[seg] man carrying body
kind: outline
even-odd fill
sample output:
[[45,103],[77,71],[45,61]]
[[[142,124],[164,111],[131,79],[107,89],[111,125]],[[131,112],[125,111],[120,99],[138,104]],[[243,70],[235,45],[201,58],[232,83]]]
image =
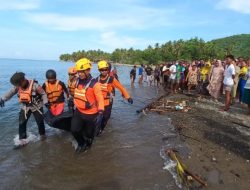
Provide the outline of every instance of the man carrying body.
[[48,102],[46,94],[42,88],[38,83],[37,81],[33,80],[29,80],[25,78],[25,74],[21,72],[17,72],[11,77],[10,81],[14,88],[13,88],[5,95],[1,98],[0,99],[0,106],[3,107],[5,102],[12,98],[15,94],[18,94],[18,98],[21,105],[21,109],[19,113],[19,133],[20,145],[24,145],[27,144],[27,138],[26,127],[29,117],[30,119],[30,117],[32,113],[34,117],[37,124],[40,136],[42,140],[45,138],[45,128],[43,118],[43,104],[47,105]]

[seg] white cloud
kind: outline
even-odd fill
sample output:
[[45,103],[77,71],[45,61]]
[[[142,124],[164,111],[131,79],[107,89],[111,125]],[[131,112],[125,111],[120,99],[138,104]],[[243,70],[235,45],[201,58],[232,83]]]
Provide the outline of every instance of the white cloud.
[[118,47],[122,48],[131,47],[137,45],[139,41],[139,39],[134,38],[126,36],[116,36],[118,35],[114,32],[104,32],[103,34],[102,32],[99,43],[111,49],[114,48],[118,48]]
[[39,13],[37,14],[26,14],[27,18],[26,19],[34,23],[42,25],[46,27],[58,30],[67,31],[74,31],[88,29],[101,29],[106,27],[107,23],[104,22],[100,19],[92,17],[71,16],[66,16],[58,14],[48,13]]
[[218,8],[223,9],[228,9],[238,12],[245,14],[250,14],[250,0],[220,0],[217,5]]
[[0,10],[30,10],[38,8],[40,5],[40,0],[0,0]]
[[162,9],[151,8],[142,6],[134,6],[127,7],[120,7],[112,11],[104,9],[103,11],[94,11],[89,10],[90,14],[83,11],[84,15],[69,15],[57,13],[27,13],[25,19],[36,24],[41,25],[50,29],[60,30],[65,31],[76,31],[89,29],[96,30],[105,30],[129,29],[143,29],[153,27],[158,27],[167,25],[171,25],[170,15],[174,13],[174,10]]
[[145,48],[148,44],[152,44],[155,42],[148,39],[144,39],[131,37],[129,36],[119,35],[116,33],[112,31],[108,32],[101,33],[99,40],[98,38],[95,43],[100,44],[103,49],[107,50],[112,51],[117,48],[131,48],[129,47],[138,48]]

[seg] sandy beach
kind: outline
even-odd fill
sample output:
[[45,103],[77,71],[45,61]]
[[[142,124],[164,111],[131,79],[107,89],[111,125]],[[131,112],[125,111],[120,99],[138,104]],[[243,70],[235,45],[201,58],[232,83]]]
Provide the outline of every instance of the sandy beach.
[[183,157],[183,161],[189,169],[206,180],[208,185],[205,189],[218,190],[222,189],[233,190],[238,189],[245,190],[249,189],[250,183],[249,173],[250,171],[250,124],[250,118],[247,114],[247,109],[242,105],[236,105],[232,106],[229,112],[223,112],[218,109],[223,105],[221,102],[216,103],[207,99],[200,99],[196,97],[179,94],[173,94],[165,96],[165,100],[181,102],[184,100],[191,109],[186,112],[172,110],[161,114],[171,118],[171,121],[174,126],[179,137],[189,148],[189,153],[185,154],[180,151],[180,155]]

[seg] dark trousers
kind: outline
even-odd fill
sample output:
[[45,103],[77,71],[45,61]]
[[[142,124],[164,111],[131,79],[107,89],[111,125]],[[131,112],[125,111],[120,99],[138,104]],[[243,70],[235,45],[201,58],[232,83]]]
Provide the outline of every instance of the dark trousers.
[[31,115],[32,113],[34,117],[38,127],[39,133],[40,135],[44,135],[45,133],[45,127],[43,117],[41,114],[42,112],[43,114],[43,108],[40,108],[40,113],[38,111],[32,112],[30,110],[27,112],[25,117],[25,112],[22,108],[21,111],[19,113],[19,139],[25,139],[27,138],[26,129],[27,122]]
[[96,114],[84,114],[80,112],[76,109],[76,110],[71,121],[71,131],[79,146],[85,146],[83,145],[91,146],[92,143],[95,135],[95,130],[96,126],[95,121],[97,116],[97,112]]
[[169,76],[167,75],[163,75],[163,87],[166,88],[168,87],[169,80]]
[[104,109],[103,117],[101,125],[101,130],[104,130],[105,126],[106,128],[107,123],[110,118],[112,109],[112,105],[114,104],[110,103],[107,107],[106,105]]

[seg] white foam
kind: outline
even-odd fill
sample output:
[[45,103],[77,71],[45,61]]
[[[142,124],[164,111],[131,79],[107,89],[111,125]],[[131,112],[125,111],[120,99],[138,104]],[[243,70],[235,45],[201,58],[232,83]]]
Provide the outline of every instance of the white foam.
[[72,138],[70,141],[71,141],[72,145],[74,148],[75,149],[76,149],[78,145],[77,141]]
[[[37,142],[39,139],[39,137],[29,132],[27,134],[27,138],[25,140],[26,143],[33,142]],[[14,139],[13,139],[15,147],[16,146],[23,144],[22,143],[19,139],[19,135],[17,135],[19,134],[15,135]]]
[[177,186],[180,188],[182,188],[182,186],[178,178],[176,171],[176,162],[173,161],[169,159],[170,160],[165,160],[163,169],[169,171],[169,172],[173,177]]
[[164,148],[163,147],[160,151],[160,156],[164,159],[165,163],[164,161],[164,165],[163,169],[168,171],[171,174],[175,181],[175,183],[181,190],[182,186],[178,178],[176,170],[176,164],[177,166],[176,162],[172,161],[166,154],[164,150],[166,149]]

